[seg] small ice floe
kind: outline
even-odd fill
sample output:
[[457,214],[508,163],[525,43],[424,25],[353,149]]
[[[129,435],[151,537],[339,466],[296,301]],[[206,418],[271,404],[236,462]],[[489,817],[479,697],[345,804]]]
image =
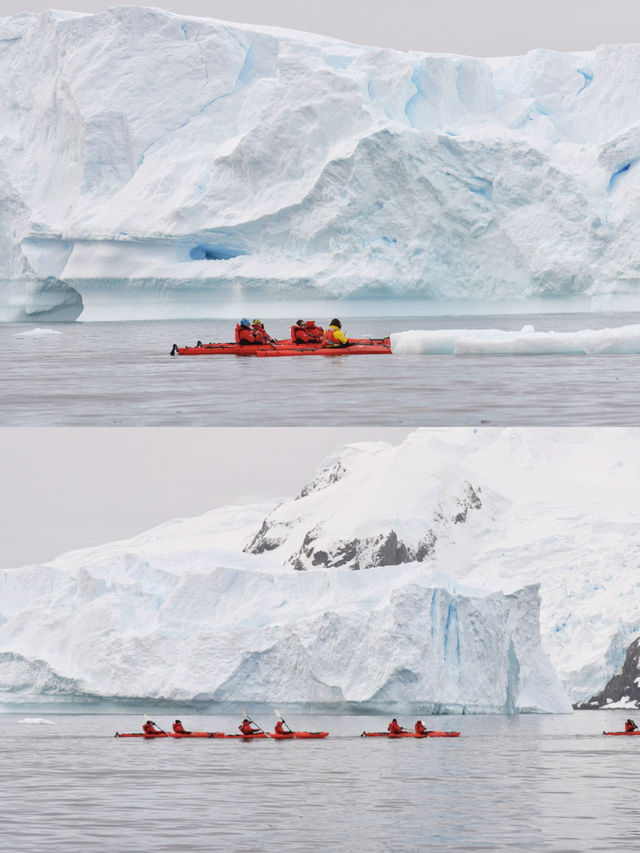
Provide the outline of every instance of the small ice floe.
[[27,717],[19,721],[21,724],[40,725],[56,725],[53,721],[48,720],[44,718],[31,718]]
[[52,329],[44,328],[36,328],[34,329],[17,333],[15,337],[38,337],[54,335],[60,335],[64,334],[61,331]]
[[539,332],[530,325],[526,325],[519,331],[510,331],[495,329],[471,329],[415,330],[391,334],[391,347],[394,355],[431,354],[471,355],[553,355],[636,354],[640,353],[640,324],[611,328],[557,332],[553,331]]

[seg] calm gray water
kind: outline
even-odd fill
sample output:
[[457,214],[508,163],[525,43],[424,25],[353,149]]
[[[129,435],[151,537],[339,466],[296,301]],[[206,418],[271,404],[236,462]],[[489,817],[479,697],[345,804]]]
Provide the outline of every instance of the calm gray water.
[[[63,334],[32,338],[17,337],[30,326],[11,324],[0,326],[1,373],[0,426],[221,426],[374,425],[378,426],[549,425],[636,425],[640,395],[640,356],[610,355],[584,356],[378,356],[330,358],[169,357],[171,345],[233,339],[233,323],[226,321],[152,321],[142,322],[56,324],[51,327]],[[638,314],[596,315],[565,315],[364,319],[352,319],[344,327],[350,336],[378,336],[408,329],[487,328],[519,329],[528,322],[540,330],[573,330],[640,323]],[[290,320],[268,321],[269,332],[276,337],[288,337]]]
[[[640,809],[637,792],[640,738],[602,737],[602,730],[622,728],[624,713],[580,712],[565,716],[423,718],[429,727],[462,730],[460,739],[400,740],[358,738],[360,731],[386,728],[387,717],[299,717],[288,721],[299,727],[331,730],[330,738],[317,742],[127,740],[113,739],[114,731],[140,730],[141,716],[46,716],[54,725],[29,725],[19,722],[26,715],[2,714],[4,738],[0,742],[0,833],[3,849],[15,853],[43,851],[219,851],[294,853],[301,851],[501,851],[633,851],[640,847]],[[233,731],[240,721],[235,717],[181,717],[193,729]],[[169,725],[170,717],[157,715],[158,724]]]

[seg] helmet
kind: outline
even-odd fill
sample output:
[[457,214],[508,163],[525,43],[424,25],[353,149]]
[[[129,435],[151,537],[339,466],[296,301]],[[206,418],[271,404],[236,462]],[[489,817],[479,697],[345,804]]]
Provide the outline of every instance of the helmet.
[[251,325],[253,326],[257,326],[262,325],[262,321],[259,319],[254,319]]
[[335,326],[340,329],[341,329],[341,323],[338,318],[333,318],[335,319],[332,319],[330,324],[331,326]]
[[240,322],[240,326],[244,326],[249,327],[250,325],[249,320],[246,318],[242,318]]
[[296,325],[299,326],[303,326],[305,325],[305,321],[304,321],[301,319],[300,319],[296,321]]

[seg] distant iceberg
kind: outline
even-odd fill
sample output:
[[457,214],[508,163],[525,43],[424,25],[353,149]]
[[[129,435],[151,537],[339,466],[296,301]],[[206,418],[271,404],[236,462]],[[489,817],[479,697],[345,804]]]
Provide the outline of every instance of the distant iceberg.
[[266,316],[300,313],[300,307],[331,316],[339,299],[341,314],[498,313],[511,310],[640,310],[640,126],[638,108],[640,45],[605,46],[591,53],[564,54],[542,49],[511,59],[483,59],[369,48],[303,33],[182,16],[146,7],[120,7],[96,14],[24,12],[0,19],[0,177],[0,320],[82,320],[237,316],[248,311]]

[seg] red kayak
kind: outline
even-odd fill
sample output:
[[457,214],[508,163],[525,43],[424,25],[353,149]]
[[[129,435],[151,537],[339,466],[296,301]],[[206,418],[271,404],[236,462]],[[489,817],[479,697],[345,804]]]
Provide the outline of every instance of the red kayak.
[[387,732],[363,732],[361,737],[376,737],[399,738],[407,737],[421,739],[428,737],[459,737],[461,732],[429,731],[425,734],[421,735],[414,732],[407,731],[395,734]]
[[610,731],[612,732],[603,731],[602,735],[615,736],[631,736],[640,735],[640,730],[635,730],[633,731]]
[[216,732],[212,734],[212,738],[240,739],[244,740],[261,739],[267,739],[267,734],[263,732],[256,732],[252,734],[244,735],[246,734],[228,734],[220,732]]
[[236,734],[228,734],[221,732],[193,732],[181,734],[170,732],[159,732],[151,734],[139,733],[116,733],[115,737],[124,738],[122,737],[149,739],[164,738],[174,738],[178,739],[187,738],[229,738],[246,740],[259,739],[266,739],[267,735],[261,731],[250,735]]
[[319,739],[326,738],[329,734],[329,732],[317,732],[295,731],[279,734],[273,733],[269,733],[269,737],[278,740],[307,739]]
[[170,355],[215,355],[226,354],[242,356],[273,356],[359,354],[378,354],[391,353],[390,342],[388,337],[380,339],[363,338],[359,339],[351,339],[351,346],[345,347],[336,347],[313,344],[295,344],[289,339],[278,340],[268,344],[252,344],[242,345],[232,342],[203,344],[199,340],[195,347],[179,347],[174,344]]
[[219,736],[219,733],[199,732],[180,733],[166,732],[157,732],[152,734],[138,733],[120,733],[116,732],[115,737],[124,738],[124,737],[133,738],[153,739],[156,738],[167,738],[167,737],[179,739],[184,738],[209,738]]
[[254,354],[258,357],[274,357],[307,356],[313,355],[320,356],[336,356],[355,355],[378,354],[391,354],[391,349],[389,345],[381,344],[357,344],[347,347],[305,346],[307,345],[287,347],[281,347],[271,350],[260,349]]

